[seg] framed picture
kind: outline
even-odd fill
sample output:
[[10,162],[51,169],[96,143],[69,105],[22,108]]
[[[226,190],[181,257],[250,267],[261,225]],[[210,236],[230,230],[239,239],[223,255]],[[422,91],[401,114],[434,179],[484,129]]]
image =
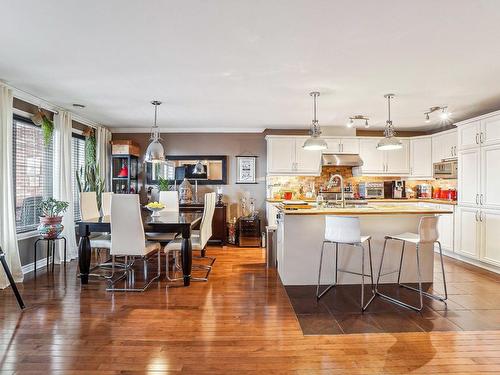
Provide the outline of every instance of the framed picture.
[[257,184],[256,177],[256,162],[257,156],[245,156],[241,155],[236,157],[237,165],[237,173],[236,184]]

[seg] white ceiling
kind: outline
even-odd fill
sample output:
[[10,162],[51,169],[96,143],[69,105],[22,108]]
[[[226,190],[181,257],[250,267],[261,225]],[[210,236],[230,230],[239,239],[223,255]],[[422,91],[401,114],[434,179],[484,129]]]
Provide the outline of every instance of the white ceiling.
[[[455,121],[500,108],[500,2],[496,0],[436,0],[404,1],[397,0],[333,1],[182,0],[172,1],[76,0],[14,1],[0,0],[2,19],[0,37],[0,79],[58,105],[70,108],[72,103],[84,103],[88,108],[74,112],[114,128],[147,128],[152,124],[153,108],[148,102],[154,98],[165,102],[160,108],[159,123],[162,129],[189,131],[259,130],[265,128],[305,128],[310,123],[312,104],[308,91],[319,90],[318,116],[321,125],[343,125],[350,115],[364,114],[372,118],[372,127],[383,127],[386,117],[386,104],[383,94],[389,92],[398,94],[393,103],[393,118],[396,128],[425,128],[423,112],[431,106],[449,105]],[[436,116],[432,126],[441,126]]]

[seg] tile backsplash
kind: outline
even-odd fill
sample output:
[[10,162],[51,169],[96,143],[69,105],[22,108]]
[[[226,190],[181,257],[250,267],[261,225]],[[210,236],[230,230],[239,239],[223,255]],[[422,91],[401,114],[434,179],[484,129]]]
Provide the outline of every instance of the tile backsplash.
[[316,193],[321,190],[325,192],[329,179],[332,174],[339,174],[343,176],[345,185],[351,184],[354,193],[358,193],[358,183],[368,181],[373,182],[393,180],[398,180],[402,179],[406,181],[406,187],[412,189],[419,184],[429,184],[436,188],[456,189],[457,180],[420,180],[410,179],[398,176],[353,176],[352,167],[341,167],[327,166],[322,168],[322,172],[320,176],[268,176],[266,184],[267,188],[267,198],[275,198],[282,197],[283,191],[292,191],[294,199],[299,199],[304,197],[307,192],[315,191]]

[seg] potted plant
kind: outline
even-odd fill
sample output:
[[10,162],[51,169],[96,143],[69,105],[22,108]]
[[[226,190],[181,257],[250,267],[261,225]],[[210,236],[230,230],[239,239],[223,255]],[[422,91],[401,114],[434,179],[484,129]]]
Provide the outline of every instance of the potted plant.
[[62,214],[67,210],[69,203],[67,202],[61,201],[51,198],[49,198],[44,200],[39,204],[39,208],[42,216],[39,217],[40,223],[39,227],[37,228],[41,236],[46,239],[53,239],[58,237],[64,228],[65,227],[61,224],[63,216]]
[[158,178],[158,182],[157,187],[159,191],[169,191],[170,189],[169,180],[159,176]]

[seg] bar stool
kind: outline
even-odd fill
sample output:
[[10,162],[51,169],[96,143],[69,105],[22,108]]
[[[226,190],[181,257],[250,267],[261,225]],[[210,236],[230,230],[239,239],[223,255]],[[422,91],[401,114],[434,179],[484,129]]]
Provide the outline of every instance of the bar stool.
[[[338,272],[348,273],[361,276],[361,312],[365,311],[374,298],[375,294],[373,279],[373,272],[371,250],[371,236],[361,236],[360,223],[359,218],[355,217],[337,216],[325,216],[325,217],[325,237],[322,245],[319,268],[317,289],[316,293],[317,301],[321,298],[331,289],[337,285],[337,279]],[[338,267],[338,255],[339,245],[350,245],[361,249],[361,273],[340,269]],[[335,244],[335,266],[334,283],[330,285],[320,293],[321,276],[324,248],[327,243]],[[368,302],[364,305],[364,281],[365,277],[371,277],[372,296]],[[363,246],[363,242],[368,242],[368,249],[370,268],[370,274],[365,274],[365,250]]]
[[[423,308],[423,295],[446,303],[447,297],[447,291],[441,243],[438,241],[439,235],[437,227],[439,216],[427,216],[420,219],[418,230],[418,234],[412,233],[403,233],[397,235],[385,236],[384,245],[375,290],[376,294],[396,304],[420,312]],[[422,290],[420,263],[420,245],[425,244],[433,244],[438,243],[442,271],[445,297],[443,297],[426,292]],[[411,305],[389,296],[378,291],[379,280],[381,276],[392,274],[398,272],[398,286],[415,291],[419,293],[420,307]],[[418,289],[404,284],[400,282],[402,266],[406,242],[415,244],[416,248],[416,259],[418,283]],[[387,243],[388,240],[396,240],[402,242],[402,248],[399,269],[397,270],[381,274],[382,267]]]

